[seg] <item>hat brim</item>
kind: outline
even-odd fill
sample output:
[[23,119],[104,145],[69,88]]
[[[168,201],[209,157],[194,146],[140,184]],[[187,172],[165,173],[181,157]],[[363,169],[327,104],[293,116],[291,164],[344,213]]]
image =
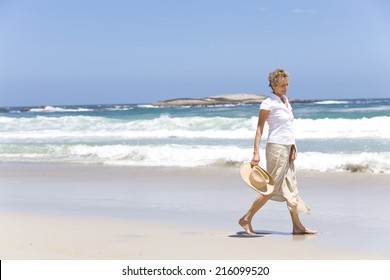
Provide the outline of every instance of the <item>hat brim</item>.
[[264,173],[269,177],[269,181],[266,185],[266,186],[265,190],[264,190],[252,185],[249,179],[251,172],[252,168],[250,163],[248,161],[247,163],[243,163],[240,168],[240,170],[241,176],[245,183],[253,189],[258,192],[264,195],[268,195],[272,193],[274,190],[275,185],[274,184],[274,180],[270,174],[265,170],[259,166],[259,167],[263,173]]

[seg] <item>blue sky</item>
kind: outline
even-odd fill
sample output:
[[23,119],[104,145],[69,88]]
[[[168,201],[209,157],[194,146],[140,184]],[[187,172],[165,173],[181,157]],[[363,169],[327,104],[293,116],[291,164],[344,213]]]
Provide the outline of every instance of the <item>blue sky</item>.
[[146,103],[161,100],[185,97],[199,98],[214,95],[240,93],[269,94],[267,74],[277,67],[285,68],[290,74],[290,86],[288,94],[293,98],[310,99],[334,99],[374,97],[390,97],[390,0],[321,0],[262,0],[127,0],[0,0],[0,106],[58,105],[89,104]]

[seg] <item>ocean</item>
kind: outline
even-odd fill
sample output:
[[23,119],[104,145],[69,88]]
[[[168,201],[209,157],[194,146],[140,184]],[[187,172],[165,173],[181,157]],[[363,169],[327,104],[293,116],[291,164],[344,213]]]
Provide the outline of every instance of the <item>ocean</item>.
[[[237,167],[242,163],[251,159],[253,151],[253,143],[257,122],[259,105],[238,105],[178,107],[160,107],[144,104],[131,104],[127,105],[113,105],[18,107],[0,108],[0,162],[33,162],[120,166],[148,166],[201,167],[214,166],[227,167]],[[326,100],[292,104],[294,115],[295,136],[298,149],[298,157],[295,163],[297,170],[381,173],[390,173],[390,99],[355,99],[351,100]],[[264,150],[268,131],[266,127],[261,143],[261,166],[265,166]]]

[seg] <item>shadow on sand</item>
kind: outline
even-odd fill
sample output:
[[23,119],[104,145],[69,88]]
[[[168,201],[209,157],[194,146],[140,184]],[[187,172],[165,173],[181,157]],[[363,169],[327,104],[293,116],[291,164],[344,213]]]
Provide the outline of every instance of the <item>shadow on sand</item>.
[[247,233],[244,231],[240,231],[235,234],[231,235],[227,236],[229,237],[234,238],[254,238],[263,237],[267,235],[281,235],[285,236],[288,235],[292,235],[292,233],[290,232],[269,231],[267,231],[269,230],[257,230],[255,231],[256,235],[251,235]]

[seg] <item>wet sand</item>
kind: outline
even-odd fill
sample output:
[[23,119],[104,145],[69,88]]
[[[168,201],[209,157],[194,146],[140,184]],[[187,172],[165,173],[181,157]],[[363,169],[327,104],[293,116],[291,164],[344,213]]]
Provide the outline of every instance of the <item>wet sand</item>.
[[256,197],[256,193],[242,182],[237,168],[157,168],[88,166],[55,164],[31,164],[1,163],[0,168],[0,222],[2,226],[0,237],[0,259],[184,259],[284,259],[390,259],[390,238],[388,234],[390,227],[390,206],[388,202],[390,174],[382,174],[297,172],[301,197],[313,208],[310,215],[301,215],[302,222],[309,227],[319,231],[316,236],[295,236],[291,234],[291,223],[285,203],[271,201],[258,213],[253,222],[253,227],[259,234],[255,237],[247,236],[237,222]]

